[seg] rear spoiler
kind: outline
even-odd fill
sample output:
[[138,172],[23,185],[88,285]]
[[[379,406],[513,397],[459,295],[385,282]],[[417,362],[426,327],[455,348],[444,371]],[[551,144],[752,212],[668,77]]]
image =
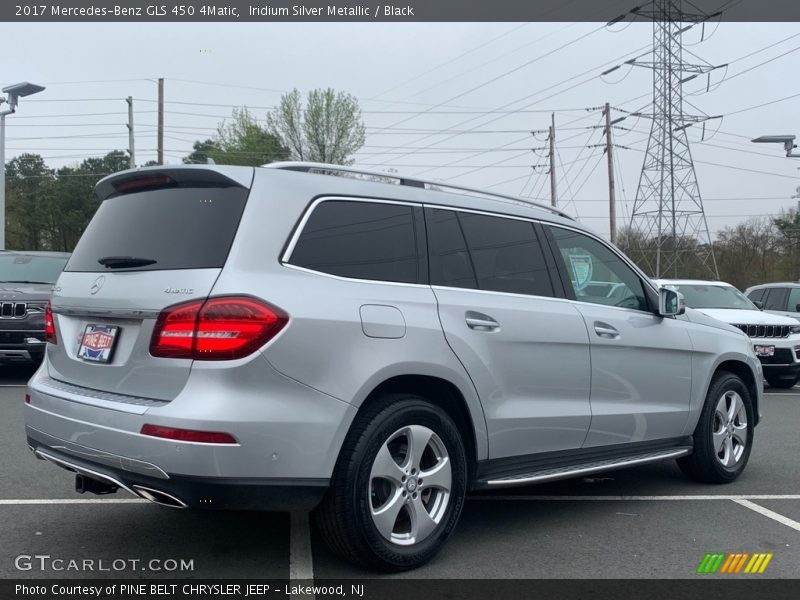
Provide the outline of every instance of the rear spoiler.
[[240,187],[250,189],[255,171],[253,167],[198,165],[177,165],[175,166],[157,166],[132,169],[112,174],[100,180],[94,188],[97,196],[101,201],[120,194],[147,189],[151,190],[166,187],[185,187],[189,186],[208,187]]

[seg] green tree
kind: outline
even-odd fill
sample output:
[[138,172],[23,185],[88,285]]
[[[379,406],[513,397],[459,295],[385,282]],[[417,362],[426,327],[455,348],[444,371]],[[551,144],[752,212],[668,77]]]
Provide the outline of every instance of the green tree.
[[185,158],[184,163],[197,158],[210,158],[217,164],[257,166],[279,160],[286,160],[289,155],[289,150],[281,143],[280,139],[263,128],[245,107],[238,109],[234,109],[230,120],[220,124],[214,139],[194,143],[194,152]]
[[218,152],[220,151],[214,139],[206,139],[208,140],[194,142],[193,147],[193,152],[181,160],[185,164],[206,164],[212,152]]
[[6,248],[36,250],[49,248],[49,238],[53,235],[49,226],[49,210],[53,201],[55,190],[55,175],[52,169],[48,168],[41,155],[25,153],[7,162],[6,173],[7,204],[6,209]]
[[300,92],[296,89],[282,96],[277,108],[266,116],[269,131],[280,138],[284,144],[290,149],[292,158],[298,160],[347,165],[354,163],[353,156],[365,143],[365,130],[358,102],[354,96],[328,88],[313,90],[308,94],[305,107],[303,107]]
[[78,165],[63,167],[56,170],[48,168],[41,156],[33,154],[24,154],[10,161],[7,166],[7,247],[13,249],[71,251],[100,203],[94,194],[94,186],[102,177],[129,167],[127,155],[122,151],[113,151],[102,157],[87,159]]

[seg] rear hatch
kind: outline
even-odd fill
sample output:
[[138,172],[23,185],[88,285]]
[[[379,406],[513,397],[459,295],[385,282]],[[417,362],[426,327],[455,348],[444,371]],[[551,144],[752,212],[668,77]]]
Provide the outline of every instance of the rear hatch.
[[186,384],[192,363],[190,359],[152,357],[149,351],[152,333],[159,313],[167,306],[208,297],[230,251],[246,203],[254,171],[244,167],[178,167],[127,171],[105,178],[96,187],[102,202],[81,238],[54,289],[52,304],[57,343],[47,345],[47,369],[51,378],[82,387],[129,396],[166,400],[172,400]]

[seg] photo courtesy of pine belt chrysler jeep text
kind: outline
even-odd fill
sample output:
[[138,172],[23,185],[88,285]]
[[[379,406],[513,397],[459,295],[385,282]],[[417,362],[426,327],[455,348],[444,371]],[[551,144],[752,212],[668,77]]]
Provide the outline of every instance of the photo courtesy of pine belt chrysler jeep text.
[[278,163],[262,168],[205,165],[143,168],[106,176],[95,188],[102,202],[57,282],[47,314],[46,359],[28,384],[25,412],[28,443],[36,456],[76,473],[76,491],[104,494],[122,489],[162,505],[184,508],[314,509],[315,524],[330,547],[349,560],[386,572],[413,568],[432,558],[455,529],[468,491],[522,485],[672,459],[694,480],[729,483],[741,474],[749,458],[762,395],[762,366],[744,332],[684,306],[679,292],[658,288],[614,247],[557,210],[505,196],[346,167],[308,163]]

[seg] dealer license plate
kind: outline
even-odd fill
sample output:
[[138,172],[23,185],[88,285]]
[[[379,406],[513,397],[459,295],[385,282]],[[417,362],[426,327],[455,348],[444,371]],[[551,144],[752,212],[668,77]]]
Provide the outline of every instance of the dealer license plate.
[[84,360],[93,362],[106,363],[111,360],[119,332],[119,327],[102,325],[91,324],[86,326],[78,352],[78,357]]

